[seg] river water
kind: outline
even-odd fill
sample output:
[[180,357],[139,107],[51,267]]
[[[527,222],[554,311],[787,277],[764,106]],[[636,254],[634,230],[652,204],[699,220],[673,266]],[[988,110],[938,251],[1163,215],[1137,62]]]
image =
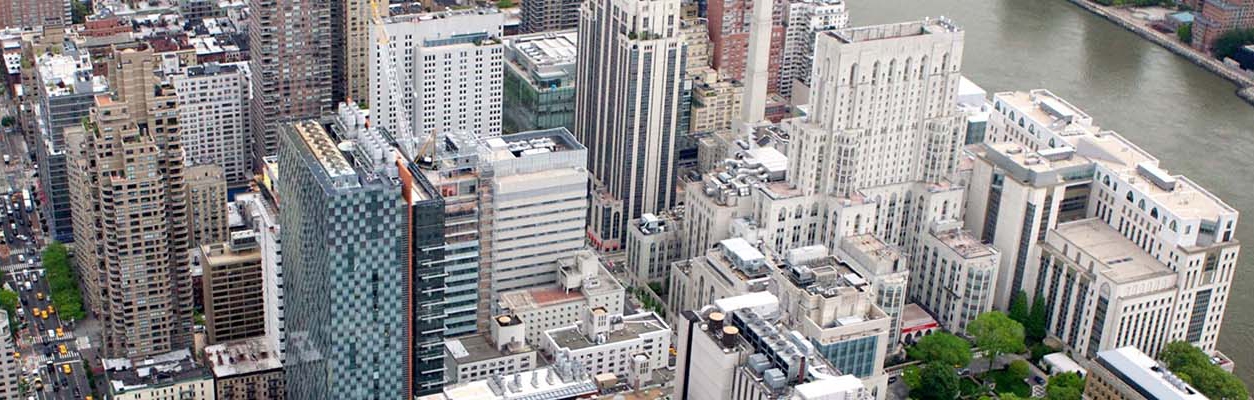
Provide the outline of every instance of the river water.
[[[931,16],[947,16],[965,29],[963,73],[989,92],[1046,88],[1091,114],[1096,124],[1116,131],[1158,157],[1166,170],[1191,177],[1244,214],[1236,236],[1248,246],[1254,245],[1254,157],[1254,108],[1235,96],[1233,84],[1109,22],[1063,0],[847,0],[852,26],[897,22]],[[1254,255],[1247,249],[1241,260],[1230,297],[1218,347],[1236,361],[1238,376],[1247,383],[1254,382],[1254,267]]]

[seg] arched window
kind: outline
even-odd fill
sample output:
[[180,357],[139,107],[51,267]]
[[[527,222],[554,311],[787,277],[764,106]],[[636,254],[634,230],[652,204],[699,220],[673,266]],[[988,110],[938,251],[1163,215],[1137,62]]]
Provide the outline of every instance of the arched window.
[[1173,220],[1169,222],[1169,229],[1173,232],[1177,232],[1177,222]]
[[1128,191],[1126,196],[1126,200],[1130,202],[1134,201],[1134,195],[1132,191]]
[[1145,201],[1146,200],[1142,199],[1138,202],[1138,208],[1144,211],[1146,206],[1145,205]]
[[1152,208],[1151,209],[1150,214],[1151,218],[1157,219],[1159,218],[1159,214],[1156,207]]

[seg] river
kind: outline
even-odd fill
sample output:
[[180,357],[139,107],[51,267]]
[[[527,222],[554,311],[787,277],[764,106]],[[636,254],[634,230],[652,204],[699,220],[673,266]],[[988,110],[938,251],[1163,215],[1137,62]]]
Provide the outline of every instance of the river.
[[[897,22],[931,16],[949,16],[965,29],[963,73],[989,92],[1046,88],[1094,116],[1095,124],[1119,132],[1159,158],[1167,170],[1190,177],[1248,217],[1238,224],[1238,240],[1254,244],[1254,203],[1254,109],[1234,95],[1234,85],[1139,37],[1064,0],[847,0],[852,26]],[[1254,311],[1254,254],[1243,254],[1228,303],[1218,348],[1236,362],[1238,376],[1247,383],[1254,382]]]

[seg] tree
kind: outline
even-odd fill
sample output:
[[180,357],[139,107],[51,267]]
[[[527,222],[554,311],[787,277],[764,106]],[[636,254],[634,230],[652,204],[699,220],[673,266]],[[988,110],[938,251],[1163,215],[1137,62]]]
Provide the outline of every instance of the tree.
[[511,8],[515,6],[514,2],[511,0],[498,0],[497,4],[497,8],[502,9]]
[[922,385],[920,373],[920,368],[916,365],[910,365],[903,369],[901,376],[902,381],[905,383],[910,390],[916,390],[922,388]]
[[1073,372],[1067,372],[1051,376],[1046,385],[1046,400],[1081,400],[1084,387],[1084,378]]
[[1221,59],[1234,55],[1242,46],[1249,44],[1254,43],[1254,29],[1236,29],[1225,32],[1219,36],[1214,43],[1212,49],[1212,53],[1216,58]]
[[970,343],[963,339],[952,334],[944,332],[938,332],[924,337],[906,351],[912,359],[920,360],[926,363],[936,361],[955,367],[967,367],[971,361],[972,355]]
[[911,393],[911,397],[923,400],[952,400],[958,398],[960,387],[959,379],[953,367],[939,362],[933,362],[926,365],[919,373],[921,388]]
[[7,127],[9,127],[15,124],[16,120],[13,116],[6,116],[1,119],[0,120],[0,126]]
[[1176,341],[1170,343],[1160,352],[1159,357],[1173,373],[1190,384],[1207,397],[1213,399],[1247,399],[1248,391],[1244,384],[1232,374],[1211,363],[1209,357],[1198,348],[1185,341]]
[[1026,326],[1029,318],[1029,307],[1026,292],[1022,291],[1018,291],[1012,298],[1009,310],[1009,318]]
[[1187,44],[1192,44],[1192,22],[1182,24],[1176,29],[1176,34],[1180,41]]
[[1020,381],[1028,378],[1030,374],[1030,366],[1028,362],[1023,360],[1014,360],[1007,366],[1007,372],[1015,379]]
[[72,0],[72,23],[77,24],[85,23],[86,16],[92,13],[91,7],[83,1],[79,0]]
[[1020,397],[1013,393],[1001,393],[997,395],[1000,400],[1027,400]]
[[1039,296],[1032,304],[1027,323],[1024,323],[1026,337],[1033,342],[1038,342],[1044,339],[1046,335],[1047,319],[1046,303],[1044,299]]
[[17,292],[10,290],[4,289],[0,291],[0,305],[8,314],[9,326],[10,334],[16,332],[18,327],[15,320],[16,316],[16,310],[20,300]]
[[967,333],[975,339],[976,344],[985,354],[989,360],[990,370],[996,358],[999,354],[1018,353],[1025,351],[1024,334],[1024,329],[1021,324],[1010,319],[1006,314],[996,311],[992,311],[981,314],[967,326]]

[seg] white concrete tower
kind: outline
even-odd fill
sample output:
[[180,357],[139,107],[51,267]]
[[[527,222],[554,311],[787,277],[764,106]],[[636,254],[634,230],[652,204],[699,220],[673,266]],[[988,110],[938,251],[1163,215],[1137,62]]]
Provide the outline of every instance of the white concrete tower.
[[745,76],[746,89],[742,103],[742,120],[747,124],[757,123],[765,119],[765,110],[768,82],[770,78],[769,69],[770,48],[772,24],[773,1],[760,0],[754,2],[752,13],[748,51],[748,59]]

